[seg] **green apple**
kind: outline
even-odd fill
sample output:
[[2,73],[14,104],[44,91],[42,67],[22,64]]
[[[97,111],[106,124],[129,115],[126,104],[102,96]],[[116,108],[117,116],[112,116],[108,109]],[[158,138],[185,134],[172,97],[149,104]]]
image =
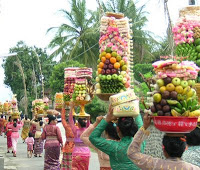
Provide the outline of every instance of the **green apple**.
[[161,101],[162,97],[160,93],[155,93],[153,96],[153,98],[154,102],[159,103]]
[[164,86],[164,80],[162,79],[158,79],[156,82],[156,84],[160,87]]
[[107,80],[111,80],[112,76],[111,75],[107,75],[106,79],[107,77]]
[[102,80],[106,80],[106,75],[102,75],[101,78]]
[[189,86],[192,86],[193,82],[193,80],[189,80],[187,81]]
[[119,55],[117,55],[116,59],[117,61],[121,61],[122,57]]
[[123,78],[122,82],[123,82],[124,85],[127,81],[127,78]]
[[185,88],[188,86],[188,82],[184,80],[181,81],[181,85],[184,89]]
[[193,80],[192,85],[192,87],[195,87],[196,82],[194,81],[196,80]]
[[123,76],[121,75],[119,75],[118,78],[119,81],[122,81],[123,80]]
[[118,79],[118,75],[117,74],[113,74],[112,77],[113,81],[114,80]]
[[111,55],[113,57],[117,57],[117,52],[112,52]]
[[173,78],[172,81],[172,83],[176,86],[180,85],[181,81],[180,78]]

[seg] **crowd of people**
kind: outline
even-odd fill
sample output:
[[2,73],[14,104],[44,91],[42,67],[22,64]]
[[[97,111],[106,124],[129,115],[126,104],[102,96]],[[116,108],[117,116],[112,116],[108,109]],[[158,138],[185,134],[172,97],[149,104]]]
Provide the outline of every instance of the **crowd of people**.
[[[21,137],[23,141],[27,144],[27,157],[31,158],[32,154],[36,157],[41,157],[44,149],[45,149],[44,160],[44,170],[88,170],[90,161],[90,150],[92,149],[97,152],[100,166],[100,170],[135,170],[140,169],[144,170],[149,169],[164,169],[196,170],[200,169],[200,128],[198,125],[195,130],[188,134],[177,135],[158,133],[154,130],[151,129],[151,118],[147,113],[142,120],[141,114],[135,118],[129,117],[122,117],[118,118],[114,117],[112,108],[110,107],[106,117],[100,116],[96,118],[96,122],[90,125],[90,117],[74,119],[72,112],[74,106],[71,102],[68,119],[66,116],[66,110],[64,105],[61,111],[61,115],[57,116],[52,115],[48,115],[48,123],[41,118],[34,118],[30,121],[27,116],[22,120],[12,119],[9,116],[8,120],[2,115],[0,119],[0,136],[4,133],[7,138],[7,150],[8,154],[12,150],[14,158],[17,156],[17,144],[20,136],[19,133],[20,128],[22,128]],[[156,151],[149,146],[153,142],[156,147]]]

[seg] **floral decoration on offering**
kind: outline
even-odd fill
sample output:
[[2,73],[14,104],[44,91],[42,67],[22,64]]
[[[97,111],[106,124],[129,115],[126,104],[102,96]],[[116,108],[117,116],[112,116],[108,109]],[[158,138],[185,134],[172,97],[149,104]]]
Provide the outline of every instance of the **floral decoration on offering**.
[[186,60],[193,61],[199,65],[200,67],[200,20],[199,18],[200,8],[195,6],[190,6],[180,10],[180,17],[175,25],[172,30],[174,36],[174,40],[176,47],[176,48],[175,52],[177,57],[186,57],[185,61]]

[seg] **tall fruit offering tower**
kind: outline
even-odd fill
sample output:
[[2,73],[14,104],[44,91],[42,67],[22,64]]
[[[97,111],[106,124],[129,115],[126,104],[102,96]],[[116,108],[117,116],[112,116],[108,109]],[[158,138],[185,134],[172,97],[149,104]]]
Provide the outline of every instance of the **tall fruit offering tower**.
[[107,13],[107,15],[101,18],[100,35],[99,43],[100,51],[99,59],[98,60],[96,84],[96,94],[108,93],[112,93],[112,94],[121,92],[125,91],[131,87],[131,77],[133,76],[130,69],[132,60],[132,51],[131,53],[132,46],[131,33],[132,33],[130,28],[129,19],[122,14]]

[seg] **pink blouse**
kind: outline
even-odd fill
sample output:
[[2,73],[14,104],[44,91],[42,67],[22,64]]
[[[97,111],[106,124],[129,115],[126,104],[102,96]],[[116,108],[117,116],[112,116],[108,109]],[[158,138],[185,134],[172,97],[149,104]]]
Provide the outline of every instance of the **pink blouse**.
[[46,124],[43,130],[42,137],[41,135],[42,140],[45,140],[46,139],[44,148],[46,149],[46,147],[59,146],[61,145],[59,144],[63,144],[61,133],[59,127],[55,126],[57,125],[52,124],[48,124],[47,126]]
[[32,137],[27,137],[25,140],[26,143],[30,145],[33,145],[34,143],[34,138]]
[[16,127],[15,128],[12,122],[12,124],[8,124],[7,128],[8,126],[8,129],[12,129],[11,139],[12,138],[19,138],[19,132],[18,132],[23,125],[24,124],[20,121],[21,122],[18,122]]
[[81,134],[87,129],[88,126],[89,128],[90,122],[91,121],[87,121],[86,128],[79,128],[76,126],[75,125],[73,120],[73,116],[71,111],[70,109],[69,116],[69,124],[72,130],[74,135],[74,141],[76,146],[76,143],[83,143],[80,139]]

